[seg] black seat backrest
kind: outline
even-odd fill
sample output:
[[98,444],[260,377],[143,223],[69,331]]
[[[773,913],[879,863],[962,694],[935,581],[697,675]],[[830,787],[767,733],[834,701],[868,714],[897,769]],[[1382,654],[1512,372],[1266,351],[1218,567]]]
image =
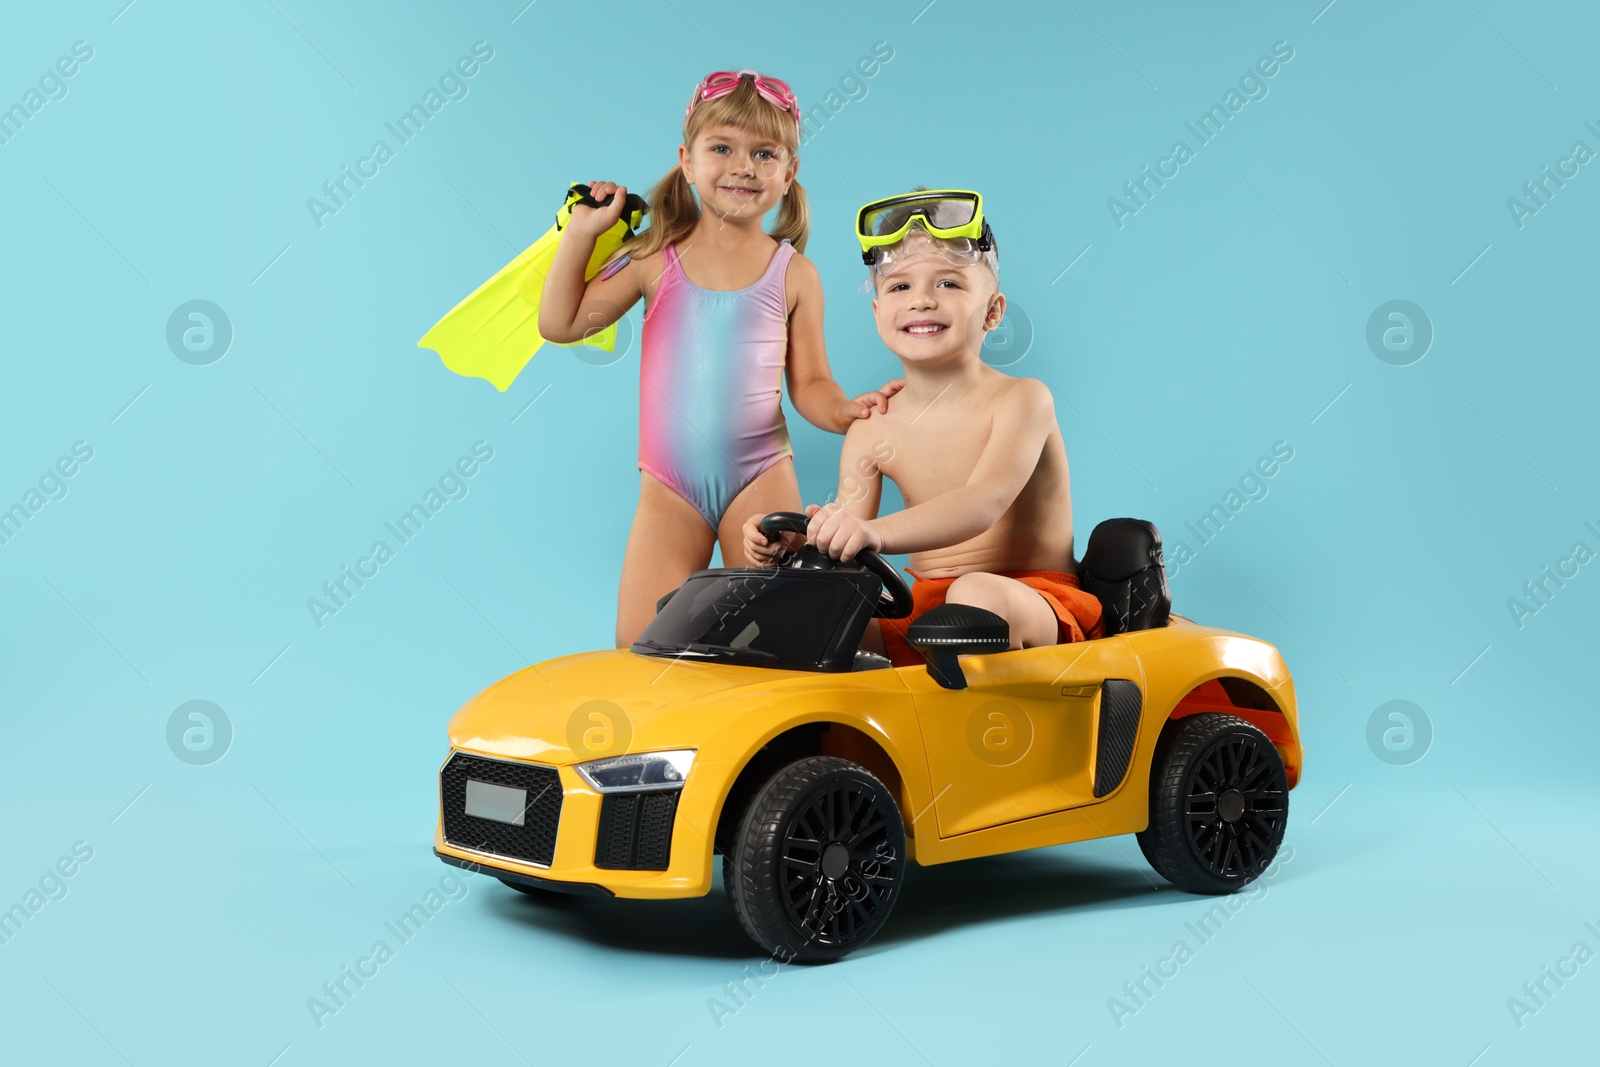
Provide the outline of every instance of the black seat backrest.
[[1103,520],[1092,532],[1087,549],[1078,567],[1079,586],[1097,597],[1103,605],[1104,636],[1166,626],[1171,608],[1171,596],[1165,572],[1159,531],[1151,522],[1129,518]]

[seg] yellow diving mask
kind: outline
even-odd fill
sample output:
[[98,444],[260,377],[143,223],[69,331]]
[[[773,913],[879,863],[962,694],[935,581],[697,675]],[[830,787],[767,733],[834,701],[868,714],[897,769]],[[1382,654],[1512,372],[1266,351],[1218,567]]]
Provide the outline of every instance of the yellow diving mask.
[[[857,234],[864,261],[878,278],[893,273],[914,255],[937,254],[959,268],[977,265],[985,256],[998,277],[997,242],[982,210],[982,196],[973,190],[918,190],[868,203],[857,214]],[[929,240],[907,240],[915,228]]]
[[857,221],[857,235],[861,245],[864,262],[870,266],[876,264],[878,251],[904,240],[914,220],[932,237],[948,240],[965,238],[978,253],[994,249],[994,236],[983,215],[981,194],[972,190],[941,190],[919,190],[871,202],[859,209]]

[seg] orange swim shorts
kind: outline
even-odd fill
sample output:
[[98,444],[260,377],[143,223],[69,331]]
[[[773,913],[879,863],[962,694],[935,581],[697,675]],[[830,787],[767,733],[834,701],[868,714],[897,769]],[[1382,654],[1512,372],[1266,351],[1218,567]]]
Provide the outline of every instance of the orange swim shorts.
[[[1057,643],[1075,642],[1103,636],[1102,606],[1096,597],[1082,590],[1075,575],[1053,570],[1023,570],[998,573],[1002,576],[1014,579],[1036,590],[1052,608],[1058,620]],[[905,641],[910,622],[945,602],[948,588],[956,577],[925,579],[911,571],[916,580],[912,586],[913,608],[911,615],[903,619],[878,619],[886,653],[895,667],[924,664],[925,658]]]

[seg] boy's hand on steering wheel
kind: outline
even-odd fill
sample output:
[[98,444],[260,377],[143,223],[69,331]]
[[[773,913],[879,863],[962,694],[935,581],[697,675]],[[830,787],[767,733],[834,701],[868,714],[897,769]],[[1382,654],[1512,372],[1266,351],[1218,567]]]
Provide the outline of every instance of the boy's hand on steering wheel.
[[751,566],[761,568],[775,568],[779,554],[784,550],[795,551],[804,545],[805,539],[801,534],[781,533],[778,540],[769,542],[760,529],[763,514],[754,514],[748,518],[742,527],[743,547],[745,555]]
[[882,553],[883,539],[873,521],[861,518],[848,511],[836,502],[826,506],[808,505],[805,512],[809,520],[807,540],[829,556],[844,561],[852,560],[863,548]]

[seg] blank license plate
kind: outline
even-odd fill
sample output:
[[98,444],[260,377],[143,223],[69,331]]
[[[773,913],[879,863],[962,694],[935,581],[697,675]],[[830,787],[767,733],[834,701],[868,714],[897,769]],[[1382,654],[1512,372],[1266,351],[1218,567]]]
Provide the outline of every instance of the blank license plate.
[[525,790],[469,779],[466,784],[465,812],[469,815],[518,826],[524,826],[527,801]]

